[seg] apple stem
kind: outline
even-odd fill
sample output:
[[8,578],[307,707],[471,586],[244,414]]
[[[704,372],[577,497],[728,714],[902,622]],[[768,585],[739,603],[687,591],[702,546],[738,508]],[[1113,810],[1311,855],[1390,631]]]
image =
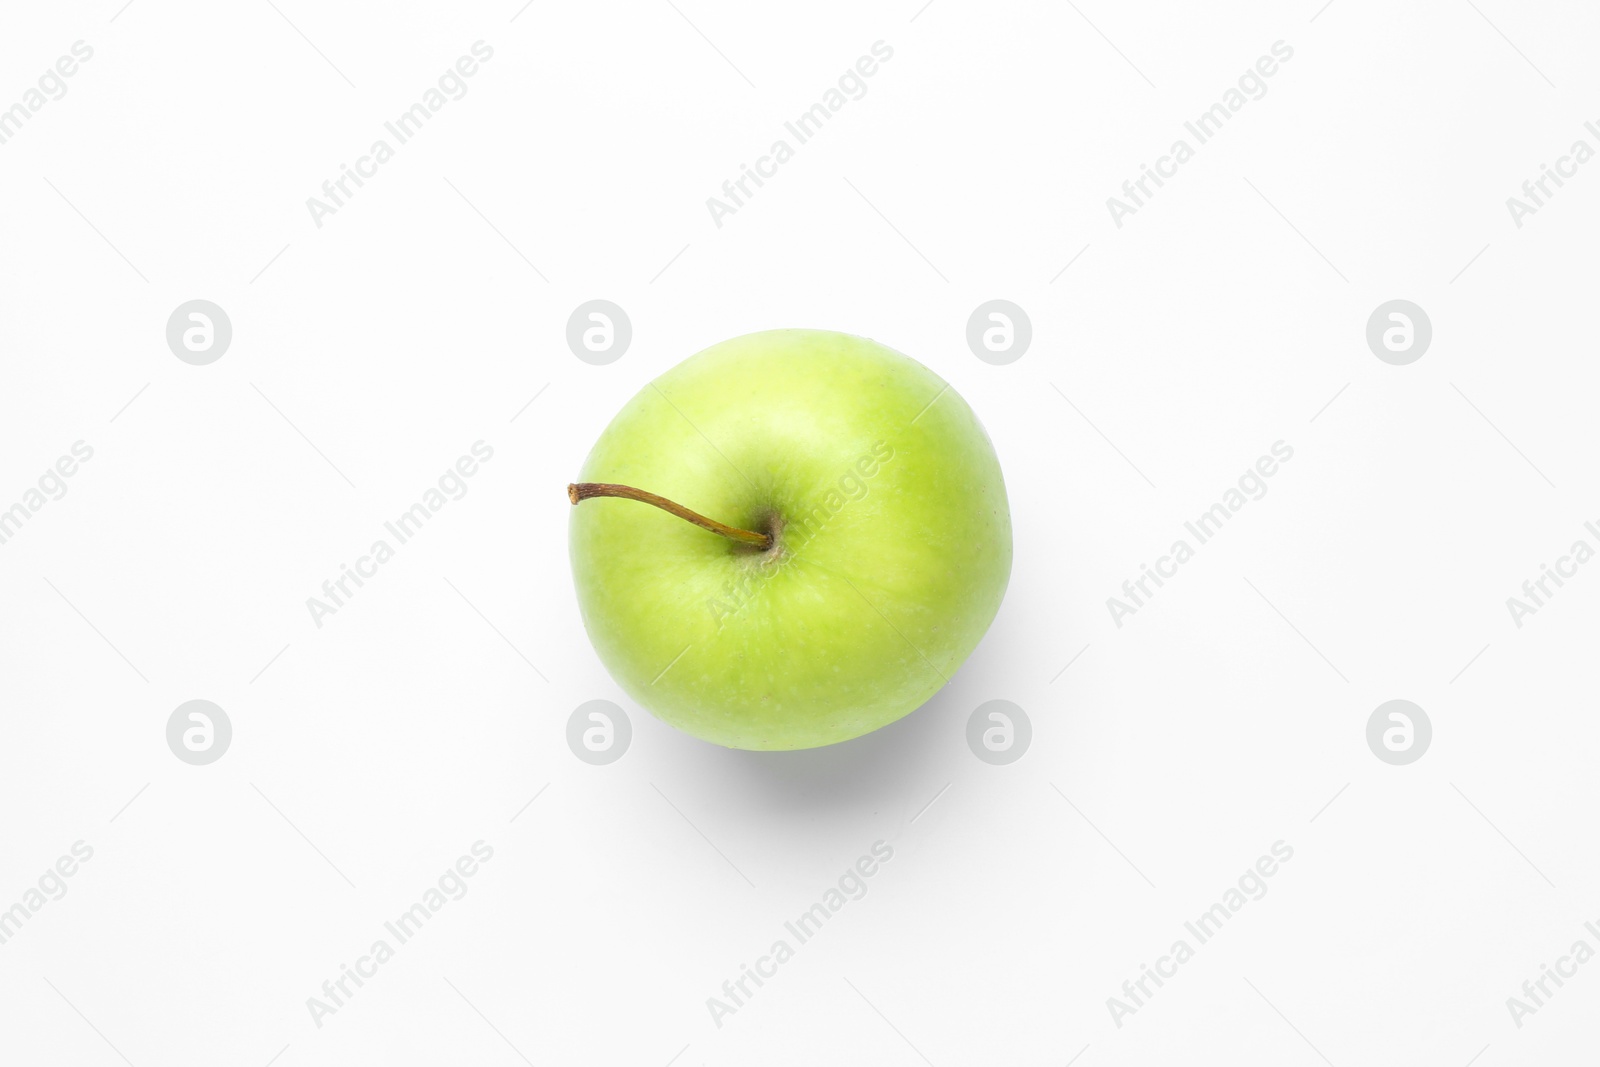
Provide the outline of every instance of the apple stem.
[[730,539],[754,545],[763,550],[769,549],[773,542],[772,536],[727,525],[707,517],[662,496],[629,486],[609,483],[570,483],[567,488],[569,500],[574,506],[584,500],[597,497],[612,497],[633,500],[652,505],[689,522]]

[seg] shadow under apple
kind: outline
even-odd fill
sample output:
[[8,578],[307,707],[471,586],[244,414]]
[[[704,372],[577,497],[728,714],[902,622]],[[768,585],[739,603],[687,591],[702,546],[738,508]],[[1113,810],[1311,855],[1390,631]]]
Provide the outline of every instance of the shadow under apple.
[[898,831],[955,773],[962,758],[967,756],[960,724],[967,698],[959,694],[959,676],[916,711],[871,733],[834,745],[790,751],[758,751],[722,748],[673,731],[674,758],[702,783],[716,782],[726,802],[755,818],[780,822],[795,815],[810,823],[854,823],[864,827],[873,817],[903,809],[897,818],[890,814]]

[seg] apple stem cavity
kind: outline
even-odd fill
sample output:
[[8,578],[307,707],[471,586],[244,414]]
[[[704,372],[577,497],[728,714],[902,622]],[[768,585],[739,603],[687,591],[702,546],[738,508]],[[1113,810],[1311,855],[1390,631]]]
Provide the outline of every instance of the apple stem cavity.
[[647,491],[624,485],[609,483],[570,483],[567,488],[569,500],[574,505],[591,498],[610,497],[632,500],[652,505],[702,528],[732,540],[752,545],[764,551],[772,547],[773,539],[770,535],[730,526],[702,515],[669,499]]

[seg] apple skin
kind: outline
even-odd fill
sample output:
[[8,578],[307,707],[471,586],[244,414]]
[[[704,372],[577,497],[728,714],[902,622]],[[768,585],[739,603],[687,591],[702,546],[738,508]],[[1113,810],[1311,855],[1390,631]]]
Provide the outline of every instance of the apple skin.
[[936,693],[976,647],[1001,605],[1011,569],[1012,539],[1006,490],[994,448],[974,412],[955,391],[922,364],[868,339],[827,331],[789,329],[752,334],[725,341],[688,358],[639,392],[614,418],[586,458],[580,481],[618,483],[653,492],[723,523],[776,537],[770,551],[734,542],[643,502],[610,498],[589,499],[571,509],[569,545],[578,601],[587,632],[603,663],[631,698],[664,721],[700,738],[735,749],[782,750],[826,746],[870,732],[911,713]]

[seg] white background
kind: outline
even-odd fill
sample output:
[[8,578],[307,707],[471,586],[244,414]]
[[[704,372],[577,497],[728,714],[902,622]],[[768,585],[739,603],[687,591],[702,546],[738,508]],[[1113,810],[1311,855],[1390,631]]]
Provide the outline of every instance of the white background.
[[[0,551],[0,908],[11,906],[78,839],[95,855],[0,951],[0,1061],[22,1064],[1067,1064],[1499,1064],[1572,1062],[1593,1052],[1600,965],[1589,965],[1518,1028],[1505,1003],[1599,919],[1593,649],[1600,567],[1586,568],[1518,629],[1504,603],[1598,519],[1592,267],[1600,166],[1586,167],[1519,229],[1504,202],[1600,118],[1599,13],[1580,3],[1055,4],[571,4],[343,5],[110,1],[8,8],[0,38],[0,107],[13,105],[80,38],[95,55],[0,152],[0,507],[10,507],[78,439],[95,455]],[[620,694],[583,635],[567,567],[565,485],[612,414],[651,378],[718,339],[784,325],[863,333],[915,357],[952,383],[988,424],[1006,473],[1016,536],[1012,584],[992,631],[948,688],[910,718],[855,742],[793,755],[724,751],[663,726]],[[1280,439],[1295,457],[1145,608],[1116,627],[1105,603]],[[1267,87],[1119,230],[1105,203],[1280,39],[1295,50]],[[305,1005],[480,838],[495,850],[469,886],[319,1029]],[[739,1012],[716,1027],[705,1005],[880,838],[895,858]],[[320,630],[305,604],[480,439],[495,458]],[[704,204],[881,39],[895,56],[744,208],[716,228]],[[320,230],[304,205],[481,38],[495,57]],[[1106,1004],[1279,839],[1295,856],[1148,1004],[1117,1027]],[[1032,718],[1033,747],[1009,767],[980,763],[964,742],[968,715],[989,699],[1014,700]],[[163,336],[172,309],[194,297],[218,302],[233,322],[232,347],[209,367],[179,362]],[[566,349],[566,317],[592,297],[627,309],[634,342],[617,363],[591,367]],[[564,743],[571,710],[598,697],[628,710],[633,746],[609,767],[582,764]],[[967,315],[993,297],[1027,309],[1033,346],[1010,366],[981,363],[964,342]],[[1379,362],[1363,337],[1372,309],[1400,297],[1431,316],[1433,345],[1409,367]],[[1387,766],[1366,747],[1368,715],[1394,697],[1425,708],[1435,737],[1418,763]],[[233,745],[209,767],[180,763],[164,740],[172,709],[200,697],[227,710]]]

